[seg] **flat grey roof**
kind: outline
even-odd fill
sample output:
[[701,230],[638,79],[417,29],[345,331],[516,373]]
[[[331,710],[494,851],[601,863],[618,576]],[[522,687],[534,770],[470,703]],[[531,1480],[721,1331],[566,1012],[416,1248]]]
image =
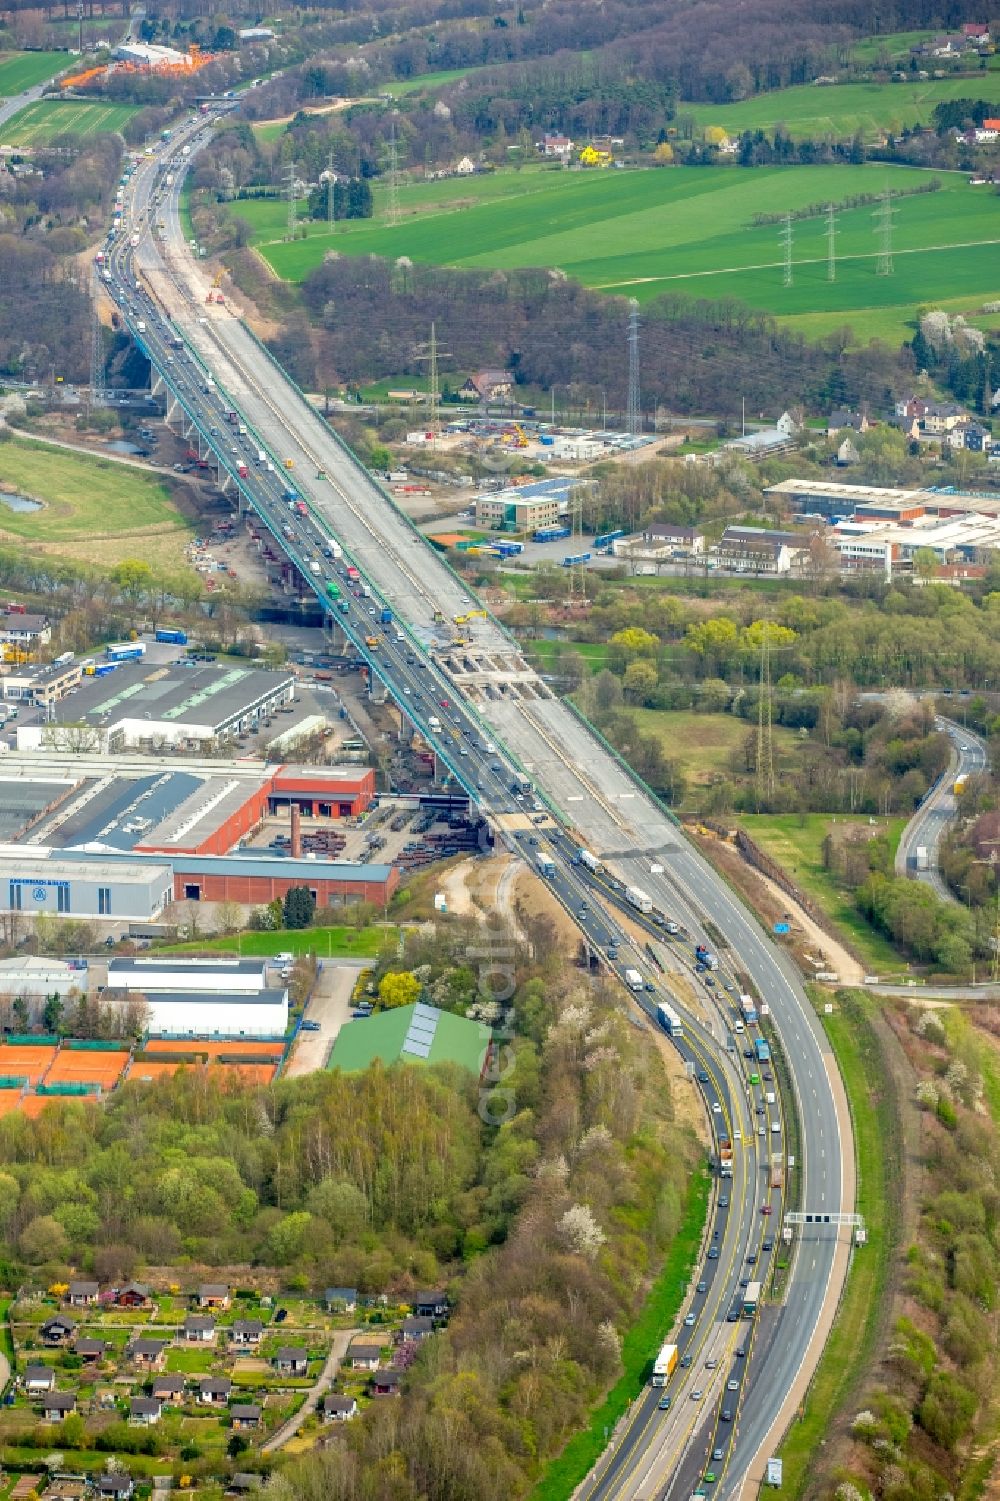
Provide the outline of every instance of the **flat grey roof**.
[[51,804],[62,799],[72,791],[75,783],[70,781],[36,781],[18,777],[0,778],[0,842],[7,842],[16,838],[28,823],[34,820]]
[[320,860],[299,860],[263,855],[246,856],[242,853],[220,856],[135,851],[119,856],[113,852],[55,851],[37,848],[23,849],[8,846],[0,851],[0,880],[13,873],[28,880],[34,871],[42,878],[58,875],[63,878],[114,879],[148,873],[151,869],[170,874],[174,862],[186,872],[230,875],[291,876],[306,885],[310,880],[331,880],[362,882],[385,882],[393,867],[389,864],[355,864]]
[[151,727],[157,723],[207,725],[216,728],[249,711],[256,703],[292,685],[296,679],[290,674],[246,666],[206,666],[157,665],[144,661],[118,663],[114,672],[102,677],[84,677],[77,691],[54,705],[52,718],[59,723],[86,722],[94,726],[109,727],[124,719],[149,719]]
[[213,974],[235,974],[260,975],[265,971],[267,961],[263,959],[232,959],[212,956],[205,958],[192,958],[188,960],[171,958],[166,958],[161,962],[152,957],[134,958],[119,957],[110,959],[107,966],[109,978],[114,974],[129,971],[139,972],[148,971],[186,975],[199,971],[209,972]]
[[[143,989],[142,994],[147,997],[151,1005],[193,1003],[207,1006],[230,1005],[280,1005],[288,1001],[287,989],[266,989],[254,993],[199,991],[178,992]],[[109,985],[102,993],[110,999],[114,998],[112,992],[128,993],[128,987]]]
[[0,880],[16,879],[24,882],[81,879],[112,882],[122,880],[151,882],[158,873],[170,880],[173,876],[170,867],[163,856],[151,856],[144,860],[137,857],[119,861],[104,855],[79,859],[58,852],[42,860],[27,855],[2,851],[0,855]]

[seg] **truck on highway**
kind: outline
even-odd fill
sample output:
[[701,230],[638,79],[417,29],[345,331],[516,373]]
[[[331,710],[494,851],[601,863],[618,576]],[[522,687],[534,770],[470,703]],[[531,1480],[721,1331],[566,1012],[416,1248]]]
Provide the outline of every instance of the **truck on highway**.
[[342,559],[343,555],[343,550],[339,543],[332,537],[328,537],[326,545],[326,554],[336,560]]
[[651,1378],[651,1386],[656,1387],[664,1387],[678,1365],[678,1349],[675,1343],[664,1343],[655,1358]]
[[379,637],[374,635],[366,636],[366,645],[371,649],[376,649],[379,644]]
[[670,1037],[683,1037],[683,1026],[679,1014],[670,1006],[663,1002],[659,1002],[657,1010],[660,1023],[663,1029]]
[[926,846],[917,846],[915,853],[915,868],[919,871],[927,871],[929,868],[929,853]]
[[624,976],[626,984],[635,992],[641,992],[644,988],[644,981],[640,972],[633,968],[626,968]]
[[379,618],[381,624],[388,624],[392,622],[392,612],[390,608],[386,607],[382,607]]
[[757,1061],[762,1063],[770,1061],[771,1056],[769,1045],[765,1039],[761,1038],[757,1038],[754,1043],[755,1056]]
[[554,876],[556,868],[555,863],[551,856],[543,852],[539,852],[537,856],[537,863],[540,873],[547,878]]
[[585,849],[580,849],[578,853],[579,863],[590,871],[595,874],[600,873],[603,869],[602,862],[594,855],[589,851]]
[[722,1178],[732,1178],[732,1144],[728,1137],[720,1136],[718,1140],[718,1150],[719,1172]]
[[637,910],[643,913],[648,913],[652,911],[652,901],[649,895],[640,888],[633,886],[627,886],[624,893],[626,901]]
[[697,963],[707,969],[714,970],[718,968],[718,959],[704,944],[697,944],[695,947],[695,955]]
[[248,465],[244,462],[237,463],[237,472],[240,478],[248,478],[249,474]]
[[257,464],[263,464],[267,458],[264,450],[260,448],[257,448],[256,453],[256,460]]
[[437,715],[430,715],[428,718],[428,723],[429,727],[432,731],[439,732],[441,729],[441,722]]
[[336,601],[340,599],[341,592],[339,584],[332,580],[327,582],[326,589],[326,593],[331,600]]
[[758,1015],[755,1002],[752,997],[746,994],[740,994],[740,1001],[741,1013],[746,1024],[756,1023],[758,1019]]
[[761,1285],[759,1281],[751,1281],[744,1290],[743,1303],[743,1316],[749,1318],[753,1318],[759,1306],[761,1290]]
[[968,784],[968,775],[963,773],[955,779],[953,786],[953,792],[956,797],[962,796],[966,789]]

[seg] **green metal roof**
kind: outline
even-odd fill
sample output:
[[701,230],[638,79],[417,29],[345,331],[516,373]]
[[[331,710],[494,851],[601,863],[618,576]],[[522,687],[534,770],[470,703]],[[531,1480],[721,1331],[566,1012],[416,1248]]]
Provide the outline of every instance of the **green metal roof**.
[[366,1068],[377,1058],[387,1065],[397,1062],[422,1063],[457,1063],[479,1077],[491,1035],[488,1026],[421,1003],[416,1003],[348,1022],[341,1028],[333,1048],[328,1067],[355,1073]]

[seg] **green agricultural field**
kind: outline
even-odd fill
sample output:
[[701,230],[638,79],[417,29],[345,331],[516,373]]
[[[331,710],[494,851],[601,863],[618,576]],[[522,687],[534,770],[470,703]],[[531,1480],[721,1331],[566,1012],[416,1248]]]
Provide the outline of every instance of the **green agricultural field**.
[[[726,713],[697,713],[682,711],[638,710],[635,715],[643,733],[656,735],[662,742],[665,755],[680,763],[690,788],[686,804],[696,810],[699,802],[698,789],[722,777],[749,776],[741,752],[747,737],[755,734],[756,725]],[[777,773],[798,768],[801,762],[801,742],[796,732],[775,725],[773,733]]]
[[[1000,201],[985,188],[973,188],[960,174],[939,174],[940,192],[901,196],[932,176],[918,169],[869,165],[774,168],[704,168],[580,173],[540,169],[506,170],[480,178],[408,185],[400,190],[401,223],[385,225],[378,188],[373,220],[342,222],[331,233],[324,224],[308,225],[306,238],[286,244],[282,239],[286,210],[279,201],[257,201],[233,205],[252,227],[254,242],[279,276],[300,281],[333,246],[343,254],[406,256],[418,262],[488,267],[557,266],[586,285],[645,300],[670,291],[711,298],[738,298],[817,334],[853,321],[859,334],[904,338],[917,305],[947,299],[954,310],[974,315],[984,302],[1000,297]],[[792,286],[785,287],[778,225],[751,226],[754,213],[780,214],[861,193],[878,194],[888,185],[900,195],[894,205],[893,273],[877,275],[878,243],[872,206],[841,211],[838,217],[836,280],[828,281],[824,217],[795,221]]]
[[11,98],[50,79],[68,67],[72,61],[67,53],[54,51],[9,53],[0,51],[0,98]]
[[63,134],[86,137],[105,132],[119,131],[137,111],[131,106],[111,104],[100,101],[38,100],[20,111],[0,129],[3,144],[21,147],[43,146]]
[[0,548],[16,542],[34,544],[46,552],[63,555],[74,561],[108,565],[127,557],[139,556],[162,566],[177,566],[192,529],[175,506],[169,488],[158,477],[129,466],[20,439],[0,444],[0,487],[43,502],[41,511],[14,511],[0,501]]
[[770,134],[779,123],[792,138],[848,138],[859,132],[866,141],[908,125],[929,124],[936,104],[958,98],[977,98],[1000,103],[1000,72],[985,69],[970,76],[888,83],[851,83],[832,85],[804,84],[727,105],[683,104],[679,112],[694,119],[698,126],[720,125],[734,136],[747,129],[761,129]]

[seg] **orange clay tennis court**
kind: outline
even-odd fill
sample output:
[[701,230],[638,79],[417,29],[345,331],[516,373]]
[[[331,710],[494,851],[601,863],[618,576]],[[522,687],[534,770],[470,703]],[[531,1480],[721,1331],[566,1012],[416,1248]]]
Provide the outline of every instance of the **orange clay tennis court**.
[[236,1073],[244,1083],[264,1085],[273,1081],[277,1071],[277,1065],[272,1063],[251,1064],[220,1062],[212,1065],[211,1072],[223,1082]]
[[33,1085],[43,1077],[56,1055],[56,1047],[49,1045],[16,1045],[0,1044],[0,1076],[9,1077],[27,1077]]
[[21,1094],[20,1090],[10,1089],[0,1089],[0,1117],[17,1109],[21,1099]]
[[19,1108],[27,1116],[31,1118],[37,1118],[47,1106],[66,1102],[68,1099],[72,1099],[74,1104],[78,1104],[87,1100],[94,1102],[94,1096],[77,1096],[73,1097],[61,1096],[41,1096],[34,1094],[29,1094],[21,1100]]
[[172,1077],[181,1067],[201,1067],[201,1063],[193,1064],[187,1063],[182,1060],[153,1060],[145,1058],[134,1060],[130,1069],[127,1081],[151,1082],[164,1077]]
[[281,1041],[194,1039],[169,1039],[150,1039],[143,1050],[148,1053],[178,1053],[200,1054],[220,1058],[229,1055],[281,1059],[286,1045]]
[[110,1090],[118,1081],[129,1058],[129,1051],[96,1051],[61,1049],[57,1055],[45,1079],[45,1084],[64,1083],[93,1083]]

